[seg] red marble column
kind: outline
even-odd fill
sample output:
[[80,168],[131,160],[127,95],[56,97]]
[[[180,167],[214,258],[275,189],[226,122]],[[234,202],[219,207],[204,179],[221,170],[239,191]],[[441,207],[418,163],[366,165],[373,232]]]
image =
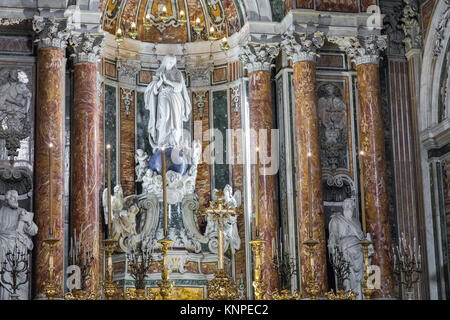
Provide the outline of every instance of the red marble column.
[[379,67],[377,63],[363,63],[357,65],[357,82],[359,113],[360,141],[360,148],[364,153],[362,160],[361,167],[364,177],[363,185],[364,185],[367,230],[371,235],[375,253],[371,264],[381,267],[381,291],[376,291],[376,295],[383,297],[392,297],[393,293],[392,270],[392,263],[390,253],[392,249],[392,245],[389,221],[389,211],[387,190],[386,161],[384,141],[383,124],[381,116],[381,103],[380,90]]
[[97,291],[99,280],[99,226],[100,192],[101,179],[99,172],[100,137],[99,133],[100,111],[97,90],[97,71],[96,64],[88,62],[74,64],[74,103],[72,113],[71,134],[71,169],[71,236],[81,240],[81,254],[85,255],[89,249],[91,257],[91,278],[86,289]]
[[71,115],[71,193],[70,197],[71,219],[71,228],[70,233],[72,239],[76,237],[77,241],[81,241],[81,255],[78,259],[80,268],[84,262],[84,258],[89,252],[90,260],[90,278],[83,289],[97,292],[99,284],[100,256],[100,191],[102,183],[101,168],[101,126],[102,112],[98,92],[97,70],[98,50],[102,40],[103,36],[94,36],[88,33],[84,33],[73,38],[74,46],[74,102]]
[[282,47],[293,63],[293,81],[295,97],[294,124],[296,183],[296,193],[298,244],[299,249],[302,291],[307,294],[307,282],[311,272],[310,256],[305,243],[309,238],[320,242],[315,246],[314,261],[315,265],[314,272],[316,283],[319,287],[319,296],[323,296],[327,291],[327,265],[322,182],[322,165],[320,156],[321,148],[320,144],[319,123],[317,108],[316,83],[316,53],[324,44],[324,34],[319,31],[313,33],[303,34],[289,31],[283,35]]
[[[265,246],[262,263],[263,279],[267,286],[267,291],[266,298],[270,298],[270,293],[278,289],[279,280],[278,273],[273,264],[273,251],[277,248],[272,248],[273,244],[273,239],[277,239],[277,214],[276,175],[264,175],[264,165],[260,163],[264,161],[260,152],[259,158],[260,168],[259,180],[255,177],[251,176],[253,195],[259,205],[259,227],[258,229],[260,238],[265,241]],[[267,130],[267,146],[262,145],[260,140],[257,144],[264,148],[268,150],[261,150],[262,154],[266,154],[269,158],[272,146],[271,135],[274,118],[272,109],[271,86],[271,73],[267,71],[254,71],[249,76],[249,100],[250,128],[255,130],[257,134],[263,129]],[[255,194],[255,183],[259,183],[259,194]]]
[[[60,240],[54,252],[55,280],[60,286],[55,298],[61,298],[63,293],[64,265],[64,146],[65,142],[64,135],[64,103],[65,93],[64,78],[65,50],[55,47],[43,47],[38,50],[38,81],[36,113],[35,165],[35,200],[34,204],[35,220],[39,230],[35,240],[34,269],[33,268],[34,296],[37,300],[46,298],[43,285],[48,279],[48,256],[47,249],[43,241],[49,237],[49,198],[52,197],[52,208],[54,237]],[[53,194],[50,195],[49,174],[49,143],[53,143],[52,162],[52,186]]]
[[322,189],[322,171],[320,155],[320,140],[318,122],[316,88],[316,63],[312,61],[295,62],[293,71],[295,98],[295,157],[296,166],[297,222],[301,270],[302,290],[305,290],[307,281],[311,271],[309,256],[304,242],[310,238],[310,219],[312,219],[312,238],[320,242],[315,248],[315,277],[320,289],[319,295],[324,295],[327,290],[326,247]]

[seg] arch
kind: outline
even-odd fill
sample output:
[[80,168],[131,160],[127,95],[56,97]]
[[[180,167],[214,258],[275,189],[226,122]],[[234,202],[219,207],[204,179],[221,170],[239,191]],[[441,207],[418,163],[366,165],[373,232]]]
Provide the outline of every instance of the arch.
[[272,12],[270,2],[270,0],[239,0],[243,2],[247,11],[248,19],[252,21],[272,21]]
[[442,48],[437,56],[435,56],[435,49],[438,38],[437,28],[442,21],[444,13],[449,6],[444,1],[440,1],[437,5],[433,14],[425,44],[421,71],[420,88],[419,123],[419,128],[420,132],[427,129],[431,128],[439,123],[439,95],[441,72],[450,36],[450,23],[447,23],[441,45]]

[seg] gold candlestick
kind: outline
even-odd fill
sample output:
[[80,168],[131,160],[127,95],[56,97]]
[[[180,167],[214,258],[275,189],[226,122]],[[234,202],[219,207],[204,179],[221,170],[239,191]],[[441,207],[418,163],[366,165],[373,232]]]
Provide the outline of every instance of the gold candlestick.
[[361,213],[362,227],[365,238],[366,236],[367,231],[366,222],[365,201],[364,178],[364,168],[363,170],[364,163],[363,158],[365,154],[364,151],[360,151],[360,180],[361,200]]
[[229,219],[229,215],[237,215],[241,214],[241,210],[237,208],[230,208],[225,201],[223,191],[218,191],[216,194],[218,199],[215,201],[210,201],[210,206],[200,214],[205,215],[210,214],[213,220],[218,221],[218,242],[219,240],[218,249],[218,270],[216,271],[214,279],[207,282],[207,292],[208,300],[236,300],[238,297],[238,288],[235,282],[231,280],[224,269],[223,230],[223,224],[225,219]]
[[313,219],[312,200],[312,185],[311,160],[311,152],[309,152],[307,156],[308,156],[308,176],[309,196],[309,238],[312,239],[313,237]]
[[162,278],[162,281],[158,282],[158,285],[160,289],[160,294],[163,300],[167,300],[170,298],[174,284],[174,281],[170,282],[169,279],[170,272],[169,268],[168,259],[168,250],[170,249],[170,245],[174,242],[171,240],[167,239],[163,239],[158,241],[162,246],[163,256],[163,266],[161,274]]
[[52,211],[53,201],[53,176],[52,159],[53,143],[50,143],[49,146],[49,238],[53,238],[53,215]]
[[106,147],[107,151],[107,199],[108,219],[108,239],[112,239],[113,235],[112,234],[112,223],[111,202],[111,146],[109,143]]
[[254,253],[254,280],[252,284],[254,288],[255,292],[255,300],[263,300],[267,290],[267,285],[263,281],[262,265],[263,253],[265,245],[265,241],[257,239],[249,242],[252,246],[252,250]]
[[163,206],[164,234],[165,239],[167,236],[168,225],[167,206],[167,197],[166,168],[165,151],[165,147],[161,149],[162,172],[162,176],[163,194]]
[[114,282],[114,273],[112,260],[112,256],[117,246],[117,242],[112,239],[104,240],[104,249],[107,255],[106,278],[103,282],[103,292],[107,300],[119,299],[123,297],[123,293],[119,289],[118,282]]
[[313,239],[309,239],[303,243],[306,247],[310,258],[310,270],[306,285],[306,291],[308,295],[311,300],[317,300],[317,297],[320,291],[319,285],[316,283],[315,274],[315,260],[314,256],[315,250],[315,246],[319,244],[319,241]]
[[49,276],[47,281],[43,283],[45,293],[48,300],[54,300],[54,297],[58,294],[59,290],[54,274],[55,270],[54,263],[54,252],[58,243],[61,240],[50,237],[50,238],[43,240],[48,250],[49,259],[48,260],[48,268]]
[[256,154],[255,175],[255,184],[256,182],[255,189],[255,231],[256,237],[258,240],[259,236],[259,178],[260,174],[259,161],[259,147],[257,147],[256,150]]

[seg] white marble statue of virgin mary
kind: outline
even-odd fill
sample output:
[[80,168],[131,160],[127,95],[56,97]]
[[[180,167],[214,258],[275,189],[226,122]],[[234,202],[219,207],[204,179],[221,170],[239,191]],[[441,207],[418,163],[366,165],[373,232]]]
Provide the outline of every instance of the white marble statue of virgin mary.
[[148,86],[145,92],[145,107],[149,112],[149,121],[148,125],[149,141],[152,147],[155,151],[161,148],[179,147],[183,147],[183,123],[189,120],[192,108],[191,104],[182,73],[176,67],[176,57],[172,56],[165,56],[160,67],[156,72],[151,83]]

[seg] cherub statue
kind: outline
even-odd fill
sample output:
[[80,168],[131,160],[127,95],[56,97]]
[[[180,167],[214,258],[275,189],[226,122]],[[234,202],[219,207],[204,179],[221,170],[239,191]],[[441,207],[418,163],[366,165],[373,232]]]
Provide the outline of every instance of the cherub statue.
[[137,165],[135,169],[136,173],[136,181],[138,182],[142,182],[142,180],[147,171],[149,170],[148,165],[148,161],[149,157],[147,153],[143,150],[141,149],[137,149],[135,155],[135,162]]
[[[120,213],[122,210],[124,205],[123,192],[122,188],[119,184],[114,187],[114,193],[111,197],[111,209],[113,218],[112,218],[114,221],[114,214],[112,213],[116,212]],[[105,224],[108,224],[108,202],[107,204],[108,198],[107,200],[108,194],[108,190],[106,187],[103,192],[102,203],[103,201],[104,214]]]
[[230,185],[226,185],[224,188],[223,193],[224,191],[224,199],[226,203],[227,203],[229,207],[234,209],[239,207],[241,204],[241,194],[240,190],[237,190],[233,195],[232,191],[233,192],[232,188]]

